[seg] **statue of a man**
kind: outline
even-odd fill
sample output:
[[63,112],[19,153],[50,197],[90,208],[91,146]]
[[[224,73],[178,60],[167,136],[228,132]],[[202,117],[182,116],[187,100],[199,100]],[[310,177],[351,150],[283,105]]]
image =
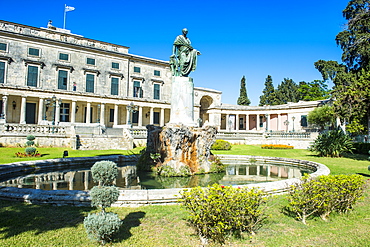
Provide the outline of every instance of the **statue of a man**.
[[170,57],[170,65],[172,72],[173,76],[180,76],[187,77],[191,71],[195,71],[197,63],[197,56],[201,54],[200,52],[193,48],[190,41],[187,37],[188,30],[185,27],[182,31],[183,34],[176,37],[173,46],[173,53]]

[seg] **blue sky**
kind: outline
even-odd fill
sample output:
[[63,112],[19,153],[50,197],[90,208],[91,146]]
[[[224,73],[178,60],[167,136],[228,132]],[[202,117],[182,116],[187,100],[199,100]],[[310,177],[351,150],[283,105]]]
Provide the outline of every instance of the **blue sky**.
[[248,96],[254,105],[258,105],[267,75],[272,76],[275,87],[285,78],[292,78],[296,83],[321,79],[321,75],[314,67],[313,63],[319,59],[340,61],[342,52],[335,42],[335,36],[343,29],[346,22],[342,16],[342,12],[349,0],[312,0],[308,1],[292,0],[267,0],[263,1],[247,0],[212,1],[192,0],[185,1],[163,0],[152,1],[142,0],[115,0],[98,1],[72,0],[68,1],[50,0],[29,1],[20,0],[16,1],[3,1],[0,10],[0,19],[37,27],[46,27],[48,20],[52,20],[54,26],[63,27],[64,4],[75,7],[75,10],[67,13],[66,28],[85,37],[130,47],[129,53],[168,61],[172,51],[172,44],[176,36],[180,34],[185,26],[189,31],[188,35],[194,47],[202,53],[198,60],[197,70],[189,75],[194,79],[195,86],[214,89],[222,91],[222,103],[235,104],[239,95],[241,76],[246,75]]

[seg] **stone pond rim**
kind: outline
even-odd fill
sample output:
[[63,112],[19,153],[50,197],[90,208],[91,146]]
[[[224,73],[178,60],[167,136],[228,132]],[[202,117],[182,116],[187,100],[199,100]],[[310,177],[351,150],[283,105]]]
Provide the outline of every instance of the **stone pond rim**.
[[[91,206],[90,196],[88,191],[66,190],[58,190],[50,191],[35,189],[31,189],[8,187],[0,187],[0,199],[25,202],[33,204],[48,204],[60,206],[62,205],[79,206]],[[66,158],[20,162],[11,163],[11,164],[0,165],[0,179],[15,174],[40,169],[55,167],[66,168],[76,165],[82,162],[94,164],[95,162],[103,160],[109,160],[115,162],[136,162],[137,158],[135,154],[126,156],[120,155],[110,155],[108,156],[86,157]],[[176,204],[179,193],[185,188],[178,188],[174,189],[131,190],[120,190],[120,195],[118,201],[113,204],[113,207],[133,206],[163,204]],[[314,177],[331,174],[329,168],[322,164],[316,162],[301,160],[284,158],[241,155],[217,155],[222,159],[230,159],[232,158],[237,160],[254,159],[258,161],[273,162],[283,164],[289,164],[301,167],[310,168],[315,171],[310,176]],[[276,194],[283,193],[289,190],[290,185],[300,182],[302,180],[295,178],[291,179],[257,184],[240,185],[239,187],[257,187],[271,194]]]

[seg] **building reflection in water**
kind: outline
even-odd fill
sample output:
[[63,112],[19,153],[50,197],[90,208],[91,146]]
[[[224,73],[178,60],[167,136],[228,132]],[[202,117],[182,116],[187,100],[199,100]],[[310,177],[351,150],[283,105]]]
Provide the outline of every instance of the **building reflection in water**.
[[[91,189],[95,185],[92,178],[91,171],[88,169],[84,170],[74,171],[56,171],[45,173],[35,174],[31,174],[24,176],[16,178],[0,183],[1,186],[24,188],[40,189],[45,190],[87,190]],[[115,182],[116,186],[122,188],[129,188],[138,186],[138,179],[136,173],[136,166],[125,166],[123,167],[118,167],[118,176]]]
[[[116,186],[123,189],[142,189],[175,188],[201,186],[205,186],[217,183],[224,185],[239,185],[263,182],[269,182],[293,178],[301,178],[304,173],[310,173],[313,171],[305,170],[295,166],[270,164],[248,163],[243,162],[239,164],[230,163],[224,174],[214,174],[198,175],[190,177],[179,178],[179,177],[171,178],[159,177],[161,178],[149,177],[142,177],[142,184],[137,173],[135,165],[118,167],[118,176],[115,182]],[[16,178],[0,183],[1,186],[24,188],[29,188],[47,190],[89,190],[95,185],[92,179],[91,171],[88,168],[83,170],[55,171],[36,174],[31,174]],[[153,186],[148,186],[148,184],[156,184]]]

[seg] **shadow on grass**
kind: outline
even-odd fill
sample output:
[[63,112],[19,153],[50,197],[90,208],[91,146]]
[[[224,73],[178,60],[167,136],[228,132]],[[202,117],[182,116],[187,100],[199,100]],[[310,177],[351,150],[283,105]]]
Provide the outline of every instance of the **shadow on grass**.
[[343,154],[343,157],[355,160],[361,161],[368,160],[369,156],[368,155],[360,154],[353,154],[345,153],[347,154]]
[[51,154],[41,154],[41,157],[47,156]]
[[131,228],[140,226],[141,222],[141,219],[145,217],[146,213],[141,211],[137,212],[132,212],[127,215],[123,220],[123,224],[116,236],[115,241],[116,242],[120,242],[129,238],[132,236],[132,233],[130,232]]
[[35,236],[44,232],[50,231],[67,227],[74,227],[83,222],[85,216],[94,209],[87,207],[80,207],[60,206],[60,207],[45,205],[30,205],[18,202],[4,201],[0,199],[0,239],[8,238],[30,231],[34,232]]

